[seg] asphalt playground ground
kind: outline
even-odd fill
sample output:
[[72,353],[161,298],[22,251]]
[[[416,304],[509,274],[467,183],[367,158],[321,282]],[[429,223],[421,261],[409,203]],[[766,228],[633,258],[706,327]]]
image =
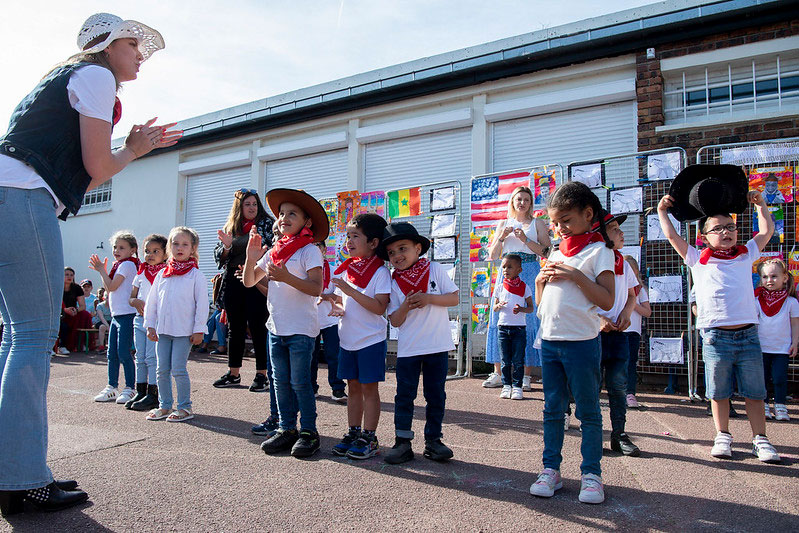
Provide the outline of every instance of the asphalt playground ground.
[[[783,465],[765,465],[751,455],[751,435],[746,419],[732,420],[733,460],[717,460],[708,455],[715,431],[703,404],[691,404],[682,397],[643,392],[638,396],[647,409],[628,413],[627,431],[642,450],[641,458],[619,457],[608,449],[609,425],[606,396],[602,397],[606,448],[602,466],[607,502],[595,506],[578,503],[580,433],[575,419],[564,440],[563,487],[552,499],[537,499],[527,492],[541,466],[543,393],[538,383],[523,401],[499,400],[497,389],[483,389],[478,378],[449,381],[443,440],[456,452],[452,462],[438,464],[421,457],[422,438],[415,440],[416,459],[403,465],[389,466],[378,456],[361,462],[334,456],[329,451],[346,430],[346,407],[331,400],[324,367],[319,370],[322,396],[317,402],[322,450],[310,459],[300,460],[287,455],[267,456],[258,448],[263,438],[251,435],[249,427],[266,417],[268,394],[250,393],[246,388],[254,373],[254,360],[245,358],[241,388],[215,389],[210,384],[226,370],[226,357],[192,353],[189,365],[196,419],[186,423],[151,422],[119,405],[91,401],[107,382],[105,354],[54,356],[49,391],[50,427],[50,464],[57,478],[76,478],[91,497],[88,503],[60,513],[27,513],[0,520],[0,531],[456,531],[755,531],[786,532],[799,530],[799,408],[789,405],[792,422],[768,422],[767,433],[783,458]],[[390,372],[380,390],[383,407],[378,436],[383,448],[393,445],[394,373]],[[422,435],[424,410],[420,391],[413,428]]]

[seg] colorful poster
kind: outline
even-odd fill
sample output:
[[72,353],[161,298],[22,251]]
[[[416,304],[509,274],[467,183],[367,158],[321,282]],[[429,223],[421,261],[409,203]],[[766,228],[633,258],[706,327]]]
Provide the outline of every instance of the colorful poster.
[[471,289],[471,297],[490,297],[490,288],[491,282],[490,275],[491,267],[475,267],[472,272]]
[[337,194],[338,204],[338,213],[337,220],[338,230],[343,230],[352,217],[359,212],[360,206],[360,193],[356,190],[354,191],[341,192]]
[[799,284],[799,251],[791,251],[788,255],[788,262],[787,264],[789,271],[793,276],[796,283]]
[[373,191],[360,194],[360,213],[366,213],[368,212],[375,213],[382,217],[385,217],[385,191]]
[[327,215],[330,228],[330,234],[332,235],[337,232],[337,224],[338,204],[338,200],[334,198],[329,198],[320,200],[320,204],[321,204],[324,210]]
[[480,335],[484,335],[487,333],[489,317],[489,304],[481,304],[473,304],[472,309],[472,329],[474,334]]
[[520,186],[530,187],[530,172],[520,172],[511,174],[492,176],[474,179],[471,188],[471,219],[473,224],[495,224],[507,218],[507,206],[513,191]]
[[[780,206],[769,206],[769,210],[775,227],[774,232],[768,244],[784,244],[785,239],[784,209]],[[753,216],[753,236],[759,233],[759,225],[757,216]]]
[[336,249],[335,259],[334,263],[337,265],[350,258],[350,256],[346,247],[346,232],[338,232],[335,237],[335,251]]
[[475,227],[470,235],[470,249],[469,258],[470,262],[485,261],[489,261],[489,247],[495,230],[495,226]]
[[391,191],[387,193],[389,219],[396,218],[418,216],[421,212],[420,188],[414,188]]
[[534,193],[534,205],[537,207],[542,207],[546,205],[549,195],[556,189],[556,184],[557,170],[541,170],[533,173]]
[[767,204],[779,204],[793,202],[794,170],[793,166],[775,166],[773,167],[766,167],[754,168],[749,171],[749,189],[761,191]]

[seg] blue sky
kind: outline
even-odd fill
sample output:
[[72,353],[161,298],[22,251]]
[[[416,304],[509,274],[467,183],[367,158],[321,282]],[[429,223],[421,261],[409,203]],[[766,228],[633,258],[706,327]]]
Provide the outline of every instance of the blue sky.
[[495,0],[490,2],[474,0],[262,0],[126,2],[113,0],[61,2],[38,0],[6,3],[0,23],[0,39],[4,53],[0,64],[5,76],[0,88],[0,132],[4,131],[13,108],[51,66],[77,51],[76,33],[87,16],[102,10],[158,28],[166,40],[166,49],[155,54],[142,67],[138,80],[127,84],[120,95],[123,105],[123,119],[115,130],[115,138],[128,130],[131,125],[158,115],[159,122],[174,121],[382,67],[652,3],[638,0],[572,0],[559,2]]

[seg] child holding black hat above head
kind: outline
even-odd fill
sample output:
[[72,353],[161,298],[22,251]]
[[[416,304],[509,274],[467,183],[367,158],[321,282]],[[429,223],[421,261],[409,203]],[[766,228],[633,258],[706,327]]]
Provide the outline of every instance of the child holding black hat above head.
[[[316,338],[320,333],[317,312],[317,300],[322,293],[323,277],[322,254],[314,242],[322,241],[327,237],[329,229],[327,216],[321,205],[310,195],[302,191],[290,189],[273,189],[266,194],[267,204],[275,215],[282,236],[268,252],[257,231],[251,231],[247,249],[242,282],[247,287],[252,287],[267,275],[269,281],[267,294],[269,344],[280,423],[280,429],[261,445],[263,452],[270,454],[290,449],[293,457],[309,457],[319,450],[320,442],[316,427],[316,405],[311,380],[311,360]],[[300,432],[296,430],[298,409],[300,416]]]
[[[697,315],[697,328],[703,331],[703,359],[705,363],[707,395],[711,401],[714,421],[717,431],[711,456],[730,459],[732,438],[729,432],[729,399],[732,393],[732,374],[736,377],[741,394],[745,397],[746,409],[753,435],[753,453],[763,462],[778,463],[781,459],[765,435],[764,400],[766,396],[762,355],[758,332],[758,316],[753,291],[742,289],[751,283],[751,264],[760,257],[774,230],[774,225],[762,194],[756,191],[747,192],[748,182],[742,169],[733,165],[694,165],[686,168],[676,177],[669,192],[658,204],[658,215],[664,235],[690,268],[696,293]],[[737,226],[730,213],[741,213],[748,203],[755,204],[760,232],[744,245],[737,245]],[[668,217],[669,210],[680,221],[699,220],[700,239],[708,246],[701,252],[688,244],[672,226]]]
[[455,348],[451,337],[447,307],[459,304],[458,289],[440,264],[421,258],[429,249],[430,241],[419,234],[411,224],[402,222],[387,225],[376,253],[379,257],[390,262],[394,268],[388,312],[392,326],[399,328],[396,369],[397,391],[395,398],[395,423],[396,443],[383,459],[389,464],[398,464],[414,459],[411,443],[415,435],[411,428],[420,375],[423,374],[423,392],[427,404],[426,413],[424,457],[441,462],[454,456],[451,450],[441,442],[443,418],[445,410],[445,385],[448,368],[448,352]]

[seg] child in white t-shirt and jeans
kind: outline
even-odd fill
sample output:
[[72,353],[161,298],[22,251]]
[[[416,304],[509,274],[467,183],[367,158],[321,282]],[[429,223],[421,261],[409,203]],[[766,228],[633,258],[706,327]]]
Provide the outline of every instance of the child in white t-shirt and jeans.
[[502,261],[503,283],[495,292],[493,307],[498,314],[497,323],[501,357],[501,377],[503,386],[500,395],[501,399],[523,400],[523,391],[524,366],[527,334],[525,314],[535,312],[531,288],[518,277],[522,269],[522,258],[516,254],[506,254]]

